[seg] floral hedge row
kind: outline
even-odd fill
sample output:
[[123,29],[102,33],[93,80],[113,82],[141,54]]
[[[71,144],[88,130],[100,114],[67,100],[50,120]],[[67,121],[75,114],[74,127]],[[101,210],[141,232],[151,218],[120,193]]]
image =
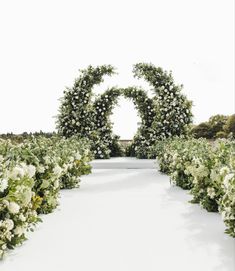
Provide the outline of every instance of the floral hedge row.
[[178,138],[164,141],[157,143],[153,150],[157,155],[160,171],[169,174],[172,183],[184,189],[189,189],[193,197],[192,203],[198,203],[208,211],[216,212],[219,211],[226,226],[226,233],[227,233],[235,238],[235,140],[219,140],[211,143],[203,139],[193,139],[187,140]]
[[20,144],[14,144],[8,140],[1,140],[0,143],[0,258],[2,258],[8,249],[12,249],[26,240],[26,232],[33,229],[36,224],[41,220],[38,215],[52,212],[59,204],[58,199],[60,189],[78,187],[81,175],[90,173],[91,167],[88,162],[91,160],[88,144],[84,141],[78,141],[76,138],[64,139],[57,137],[50,138],[40,137],[27,140]]

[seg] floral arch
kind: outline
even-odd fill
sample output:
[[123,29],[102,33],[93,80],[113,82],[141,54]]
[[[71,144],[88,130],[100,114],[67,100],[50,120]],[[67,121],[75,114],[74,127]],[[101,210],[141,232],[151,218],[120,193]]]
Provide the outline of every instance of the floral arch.
[[76,135],[80,138],[89,138],[92,150],[96,158],[108,158],[111,156],[119,156],[123,154],[121,146],[119,143],[119,137],[113,134],[112,129],[112,124],[110,120],[110,116],[114,107],[117,103],[120,95],[132,100],[141,118],[141,124],[131,144],[128,148],[127,154],[141,158],[146,158],[156,140],[162,140],[169,137],[183,135],[187,134],[188,126],[192,120],[191,106],[192,104],[181,92],[182,86],[175,85],[172,74],[158,68],[151,64],[139,63],[134,66],[133,72],[135,77],[145,79],[153,88],[154,98],[149,98],[146,91],[139,87],[118,88],[114,87],[107,90],[101,95],[95,96],[92,92],[94,85],[102,83],[104,75],[110,76],[115,73],[114,67],[110,65],[106,65],[95,67],[90,66],[86,69],[80,71],[80,76],[76,79],[73,87],[65,90],[61,103],[57,120],[57,124],[58,132],[66,137]]

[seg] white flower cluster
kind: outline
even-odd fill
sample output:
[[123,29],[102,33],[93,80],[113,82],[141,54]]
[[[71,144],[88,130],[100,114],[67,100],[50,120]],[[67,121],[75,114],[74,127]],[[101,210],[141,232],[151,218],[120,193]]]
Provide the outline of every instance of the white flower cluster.
[[10,179],[17,180],[23,178],[24,176],[28,176],[30,178],[34,177],[34,176],[36,172],[36,167],[32,165],[26,165],[26,163],[20,163],[20,164],[15,166],[14,168],[7,172],[7,177]]
[[230,140],[224,141],[219,140],[212,145],[205,140],[199,139],[186,140],[184,139],[178,139],[170,140],[171,139],[157,143],[155,151],[158,158],[159,166],[161,171],[169,174],[173,183],[185,189],[190,189],[190,192],[193,196],[193,202],[198,203],[204,208],[209,211],[220,212],[227,228],[226,232],[235,238],[235,142]]
[[1,219],[0,224],[0,258],[4,255],[6,250],[22,243],[25,239],[25,235],[28,230],[33,228],[34,225],[40,221],[39,214],[52,212],[58,204],[59,192],[60,188],[69,188],[78,187],[81,175],[90,173],[91,167],[88,162],[91,158],[89,147],[86,141],[73,138],[68,140],[57,137],[49,138],[38,137],[26,140],[21,144],[14,144],[7,140],[0,141],[0,215]]
[[0,182],[0,192],[4,192],[5,190],[8,186],[8,180],[6,179],[1,179]]
[[222,181],[223,196],[221,198],[219,202],[219,210],[221,214],[226,226],[227,226],[226,232],[232,236],[235,237],[235,155],[230,155],[230,162],[227,164],[230,166],[223,167],[220,172],[219,175],[221,177]]

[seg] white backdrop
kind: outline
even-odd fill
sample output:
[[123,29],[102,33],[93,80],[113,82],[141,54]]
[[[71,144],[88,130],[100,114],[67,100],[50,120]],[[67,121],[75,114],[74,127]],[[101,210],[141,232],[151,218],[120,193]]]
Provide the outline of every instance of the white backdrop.
[[[184,91],[194,103],[193,111],[196,123],[206,120],[213,114],[230,114],[234,113],[234,27],[233,21],[234,15],[234,0],[147,0],[141,1],[121,0],[117,1],[99,0],[73,1],[67,0],[55,1],[9,0],[0,2],[0,31],[1,35],[0,50],[0,133],[8,132],[39,131],[51,131],[55,129],[53,116],[57,115],[58,100],[66,86],[71,86],[80,68],[84,68],[88,65],[112,64],[117,67],[119,75],[106,80],[104,84],[94,89],[98,93],[104,91],[106,87],[116,85],[123,86],[134,85],[140,85],[150,88],[144,82],[133,79],[131,72],[133,64],[141,61],[146,62],[151,62],[168,70],[172,70],[177,83],[184,84]],[[115,131],[123,138],[131,138],[136,129],[137,116],[132,104],[121,100],[120,107],[114,110],[113,120],[115,124]]]

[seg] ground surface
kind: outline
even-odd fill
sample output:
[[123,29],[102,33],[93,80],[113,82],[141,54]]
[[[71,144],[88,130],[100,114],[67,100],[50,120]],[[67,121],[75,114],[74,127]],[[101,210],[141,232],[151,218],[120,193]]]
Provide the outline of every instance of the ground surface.
[[199,206],[188,203],[191,197],[186,192],[169,184],[169,178],[157,172],[153,167],[153,161],[140,160],[123,158],[119,158],[107,161],[95,161],[93,174],[82,178],[81,188],[69,191],[61,191],[61,206],[52,214],[43,217],[44,221],[30,237],[25,244],[12,252],[0,265],[0,271],[40,271],[44,270],[87,271],[185,271],[235,271],[235,241],[223,233],[224,226],[219,214],[209,213],[203,210]]

